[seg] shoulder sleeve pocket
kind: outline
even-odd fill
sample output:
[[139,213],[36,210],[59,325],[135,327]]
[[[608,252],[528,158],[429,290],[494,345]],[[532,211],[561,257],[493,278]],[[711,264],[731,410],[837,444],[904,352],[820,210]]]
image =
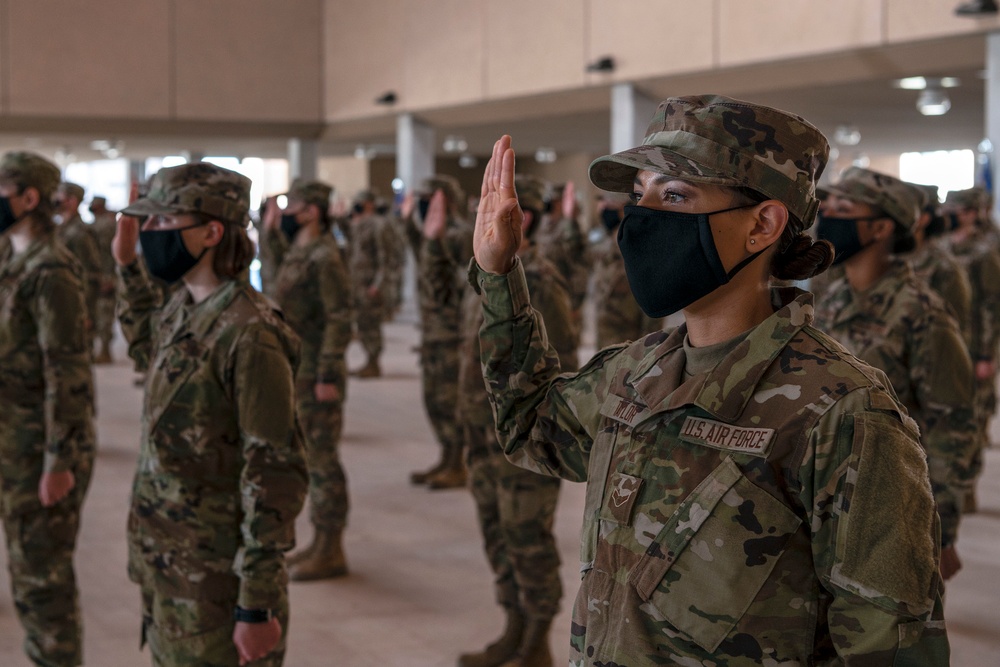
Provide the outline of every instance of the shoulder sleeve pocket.
[[841,514],[837,530],[835,562],[831,570],[831,583],[857,595],[891,612],[920,617],[931,609],[937,584],[938,521],[930,486],[924,452],[911,431],[892,415],[875,412],[854,414],[854,430],[851,460],[840,508]]

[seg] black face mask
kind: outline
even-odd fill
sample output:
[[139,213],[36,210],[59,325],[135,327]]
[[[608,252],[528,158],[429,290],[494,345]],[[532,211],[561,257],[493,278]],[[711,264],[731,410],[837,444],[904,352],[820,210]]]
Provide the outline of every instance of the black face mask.
[[940,215],[935,211],[931,211],[931,219],[924,231],[925,238],[935,238],[949,231],[949,221],[944,217]]
[[208,223],[198,223],[189,226],[168,230],[152,230],[140,231],[139,239],[145,261],[150,274],[169,284],[175,283],[194,267],[208,249],[206,247],[198,257],[193,256],[187,249],[183,240],[182,231],[201,226]]
[[300,227],[295,214],[282,214],[280,222],[280,228],[290,243],[293,241]]
[[825,215],[821,213],[818,217],[817,234],[819,239],[828,241],[834,246],[835,256],[832,265],[838,265],[865,249],[868,245],[862,244],[857,231],[857,223],[863,220],[869,220],[874,219],[865,217],[853,218],[840,218]]
[[618,230],[618,241],[624,260],[627,278],[632,292],[640,308],[650,317],[663,317],[676,312],[697,301],[728,282],[742,269],[763,252],[766,248],[746,258],[727,273],[718,254],[709,222],[709,216],[756,205],[750,204],[705,213],[695,214],[656,210],[638,206],[625,206],[625,215]]
[[613,231],[620,224],[621,220],[618,210],[612,209],[606,209],[601,212],[601,219],[604,226],[609,233]]
[[950,213],[945,216],[945,220],[947,231],[954,231],[959,228],[960,224],[958,214],[954,213]]
[[0,196],[0,234],[4,233],[32,212],[26,211],[19,216],[15,216],[11,208],[9,198]]
[[364,206],[361,204],[354,204],[352,208],[353,212],[360,215],[360,214],[364,213]]
[[418,202],[418,208],[420,215],[420,220],[426,220],[428,211],[429,210],[430,200],[422,198]]

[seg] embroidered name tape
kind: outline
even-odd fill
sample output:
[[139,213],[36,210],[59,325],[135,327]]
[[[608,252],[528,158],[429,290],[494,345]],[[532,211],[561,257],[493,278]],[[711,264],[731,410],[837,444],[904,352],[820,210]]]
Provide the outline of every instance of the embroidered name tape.
[[643,405],[621,397],[612,394],[607,397],[601,409],[601,414],[609,418],[625,424],[630,427],[634,427],[642,421],[643,421],[650,411]]
[[714,448],[740,452],[762,457],[766,457],[772,445],[775,433],[775,429],[741,427],[701,418],[687,417],[683,424],[679,435],[682,440],[693,442]]

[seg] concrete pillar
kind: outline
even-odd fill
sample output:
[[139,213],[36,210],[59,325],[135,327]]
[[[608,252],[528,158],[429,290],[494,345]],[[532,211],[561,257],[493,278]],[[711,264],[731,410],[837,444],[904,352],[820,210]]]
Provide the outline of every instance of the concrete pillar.
[[629,149],[640,145],[649,122],[656,110],[659,102],[650,98],[638,91],[632,83],[618,83],[611,88],[611,152],[613,153]]
[[205,154],[203,151],[195,150],[190,150],[185,152],[185,156],[188,162],[191,163],[200,162],[204,160]]
[[316,180],[318,173],[318,141],[313,139],[292,138],[288,142],[289,179],[302,178],[308,180]]
[[435,172],[435,131],[433,127],[419,120],[411,114],[405,113],[397,118],[397,127],[396,176],[402,179],[406,192],[412,192],[425,179],[431,177]]
[[985,105],[985,135],[990,141],[993,148],[991,165],[992,171],[994,201],[993,220],[1000,220],[1000,197],[997,197],[998,191],[998,166],[997,162],[1000,157],[1000,32],[992,32],[986,36],[986,73],[984,101]]

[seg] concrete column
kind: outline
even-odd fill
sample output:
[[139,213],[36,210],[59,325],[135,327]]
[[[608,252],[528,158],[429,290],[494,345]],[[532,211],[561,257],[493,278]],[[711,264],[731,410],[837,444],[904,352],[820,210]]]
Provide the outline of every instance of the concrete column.
[[611,92],[611,152],[613,153],[629,149],[640,145],[649,122],[656,110],[659,102],[650,98],[638,91],[632,83],[618,83],[613,86]]
[[206,154],[202,151],[196,150],[190,150],[185,152],[185,157],[189,163],[194,163],[203,161]]
[[993,183],[994,205],[993,216],[994,220],[1000,220],[1000,200],[997,196],[998,192],[998,158],[1000,158],[1000,32],[991,32],[986,37],[986,73],[984,101],[985,105],[985,134],[992,144],[993,149],[991,165]]
[[308,180],[316,180],[318,173],[318,141],[314,139],[293,138],[288,141],[289,179],[302,178]]
[[435,131],[433,127],[421,121],[408,112],[399,116],[397,120],[397,135],[396,167],[397,177],[402,178],[406,192],[412,192],[423,180],[432,176],[435,172]]

